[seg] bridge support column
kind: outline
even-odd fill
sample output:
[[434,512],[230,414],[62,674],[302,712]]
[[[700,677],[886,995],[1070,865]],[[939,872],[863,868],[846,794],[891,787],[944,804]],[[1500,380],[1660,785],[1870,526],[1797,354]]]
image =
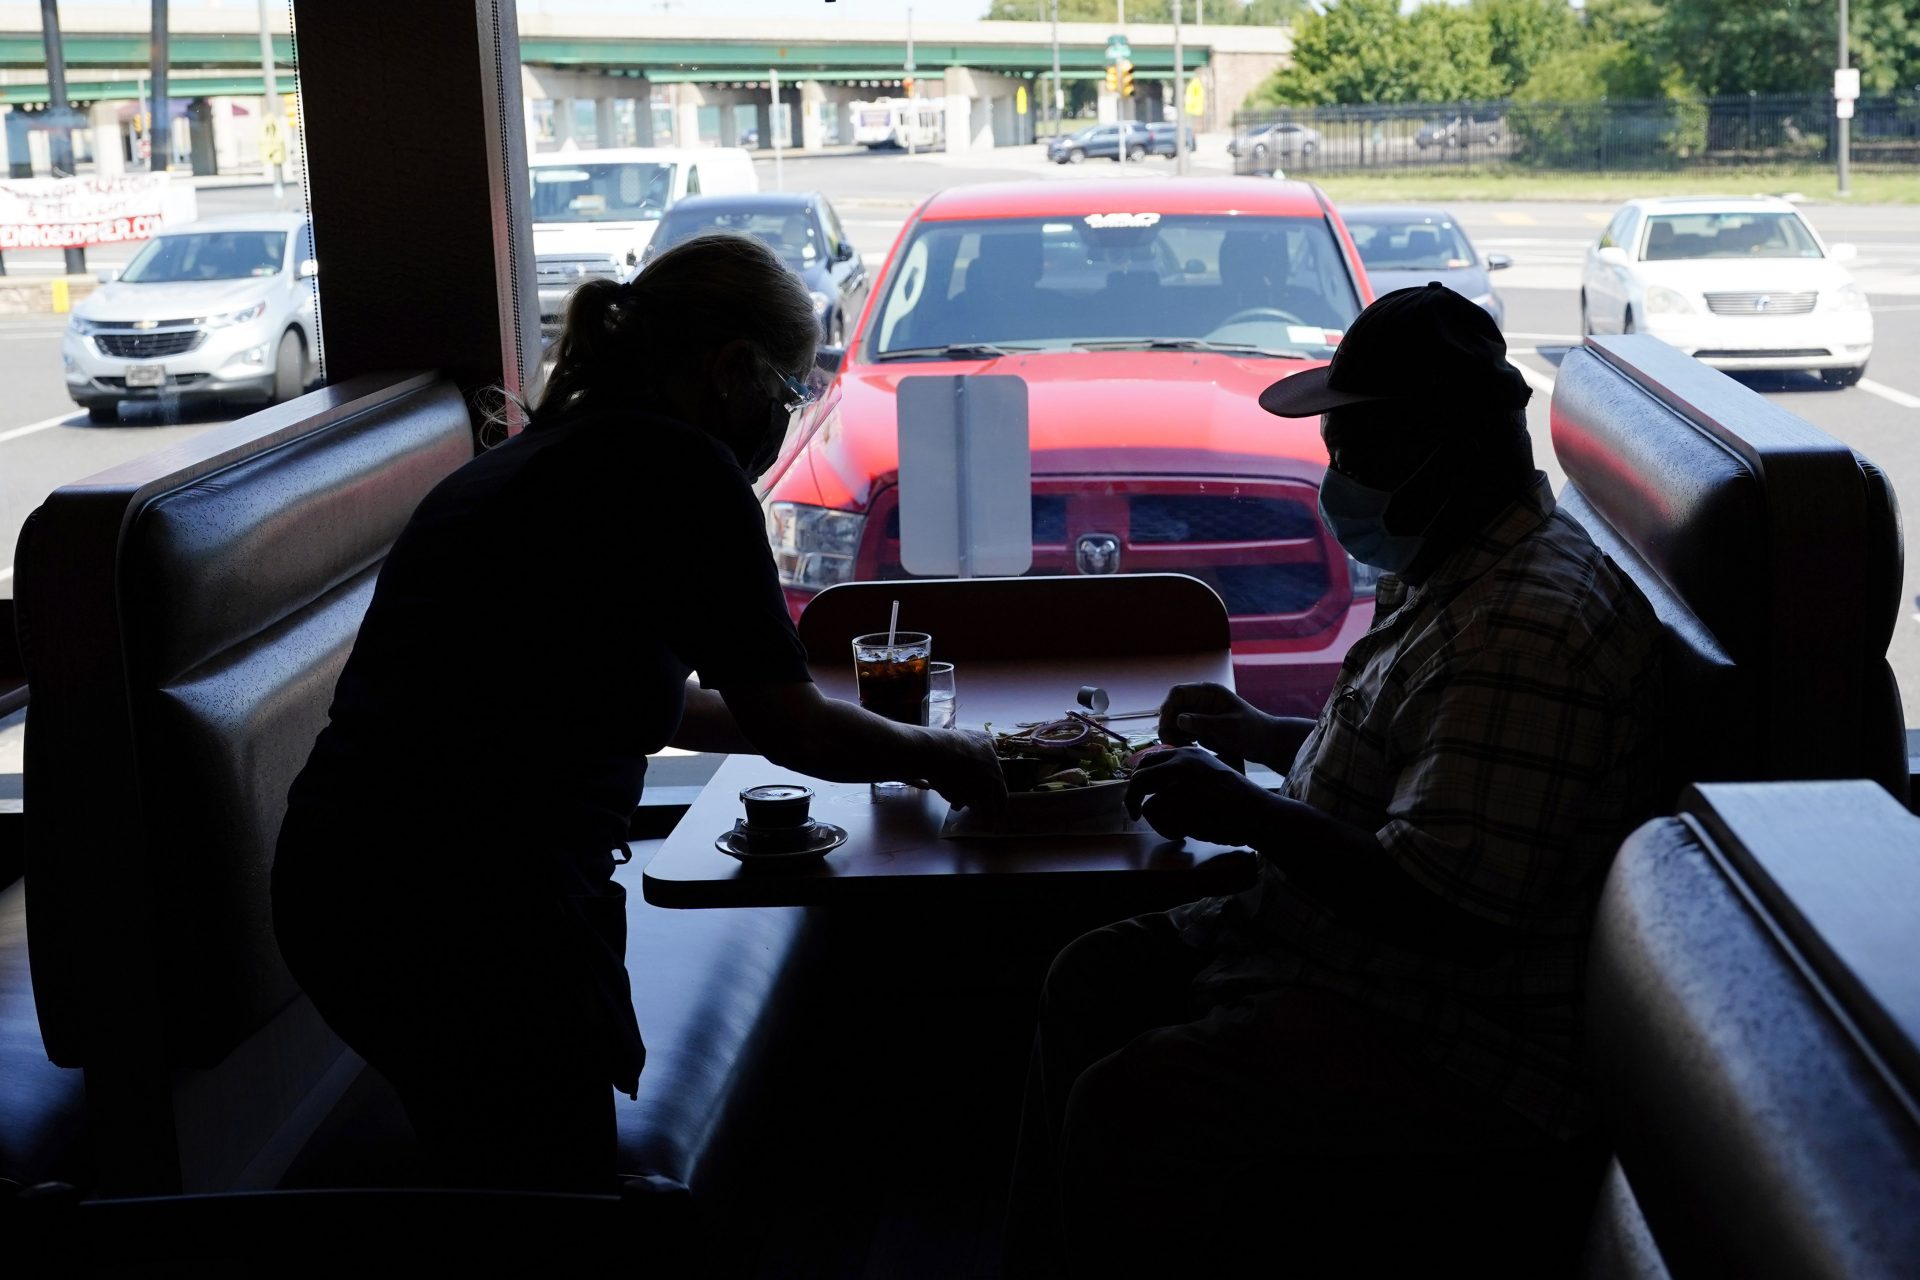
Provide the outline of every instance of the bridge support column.
[[802,149],[817,149],[823,146],[827,122],[824,117],[834,104],[829,103],[823,86],[817,81],[807,80],[799,84],[799,131],[798,143]]
[[552,117],[554,129],[553,141],[556,147],[564,147],[569,141],[575,141],[573,125],[574,113],[573,99],[563,97],[552,99]]
[[90,114],[93,133],[94,172],[97,177],[119,176],[126,171],[126,162],[124,140],[117,114],[117,104],[101,102],[94,104]]
[[594,99],[595,111],[595,146],[603,148],[610,148],[619,145],[616,101],[613,97],[603,96]]

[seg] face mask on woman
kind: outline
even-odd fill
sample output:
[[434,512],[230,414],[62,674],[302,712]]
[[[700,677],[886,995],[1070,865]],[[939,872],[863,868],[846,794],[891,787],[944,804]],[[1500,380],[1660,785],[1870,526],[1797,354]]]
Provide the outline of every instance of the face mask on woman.
[[1395,497],[1409,488],[1426,470],[1441,450],[1436,449],[1407,479],[1394,489],[1384,490],[1364,485],[1328,466],[1318,497],[1321,517],[1345,550],[1359,562],[1393,573],[1403,573],[1415,562],[1426,541],[1426,535],[1440,511],[1416,534],[1395,534],[1388,528],[1385,515]]
[[800,380],[769,367],[779,381],[778,391],[771,395],[765,427],[759,438],[750,442],[744,452],[736,445],[735,454],[750,480],[758,480],[776,461],[783,443],[802,410],[816,398],[816,392]]

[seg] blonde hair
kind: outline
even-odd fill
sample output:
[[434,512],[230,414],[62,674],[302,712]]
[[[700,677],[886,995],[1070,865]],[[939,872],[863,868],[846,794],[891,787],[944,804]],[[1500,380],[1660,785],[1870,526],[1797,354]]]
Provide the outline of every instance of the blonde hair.
[[813,362],[820,332],[809,292],[799,277],[761,240],[729,231],[698,235],[662,252],[626,283],[601,278],[585,281],[570,294],[552,368],[532,410],[535,425],[691,374],[712,353],[738,339],[753,346],[780,372],[802,377]]

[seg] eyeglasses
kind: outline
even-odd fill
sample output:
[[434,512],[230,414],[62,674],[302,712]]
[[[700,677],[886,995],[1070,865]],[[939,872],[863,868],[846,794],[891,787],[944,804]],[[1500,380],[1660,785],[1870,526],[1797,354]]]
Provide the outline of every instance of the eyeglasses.
[[820,395],[819,389],[791,375],[776,369],[772,369],[787,391],[789,398],[783,402],[783,408],[790,414],[818,400]]

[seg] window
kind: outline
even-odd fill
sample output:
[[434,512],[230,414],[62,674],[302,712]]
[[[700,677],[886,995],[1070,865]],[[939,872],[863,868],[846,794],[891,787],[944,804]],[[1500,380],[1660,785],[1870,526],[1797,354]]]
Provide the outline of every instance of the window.
[[1798,214],[1766,212],[1704,212],[1684,214],[1661,214],[1650,217],[1643,259],[1649,261],[1707,258],[1819,258],[1823,254]]
[[532,169],[532,219],[537,223],[573,223],[659,219],[671,201],[675,167],[672,163],[628,162],[581,163],[543,161]]
[[701,194],[699,166],[690,164],[688,173],[686,194],[690,196]]
[[1601,236],[1599,248],[1622,247],[1630,242],[1630,229],[1636,215],[1634,209],[1628,208],[1620,211],[1612,220]]
[[1370,270],[1446,270],[1473,266],[1476,256],[1463,234],[1450,220],[1427,218],[1389,222],[1383,221],[1349,222],[1349,228],[1363,261]]
[[787,208],[732,210],[707,206],[669,213],[655,237],[654,247],[664,249],[705,232],[724,230],[757,237],[769,245],[790,265],[799,268],[813,266],[825,258],[812,215],[805,207],[796,205]]

